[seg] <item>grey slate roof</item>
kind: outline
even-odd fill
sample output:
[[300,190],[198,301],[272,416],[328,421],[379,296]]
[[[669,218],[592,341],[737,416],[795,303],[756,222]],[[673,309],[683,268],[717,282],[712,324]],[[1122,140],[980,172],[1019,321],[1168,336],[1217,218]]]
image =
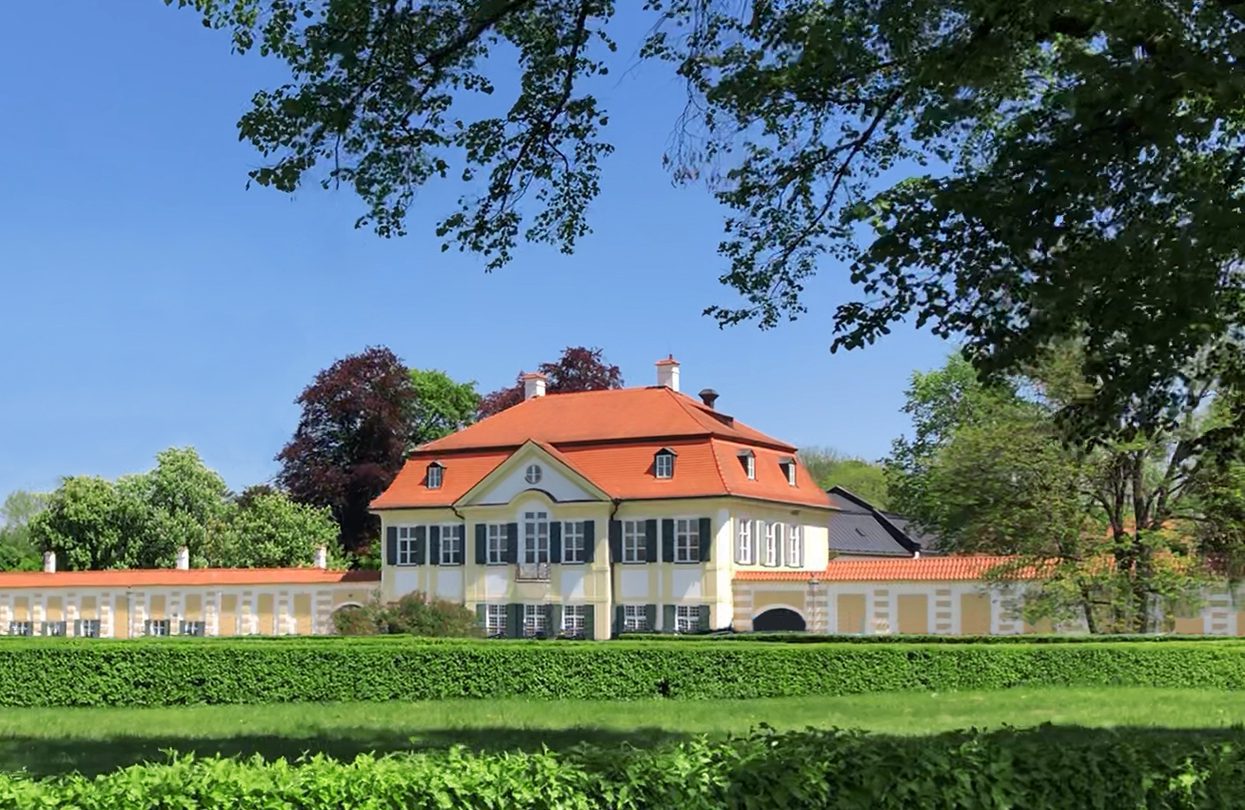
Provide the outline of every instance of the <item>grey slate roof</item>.
[[862,498],[841,487],[836,486],[827,491],[832,505],[836,510],[829,518],[829,546],[832,554],[898,557],[911,557],[918,553],[937,553],[931,537],[924,535],[907,519],[875,508]]

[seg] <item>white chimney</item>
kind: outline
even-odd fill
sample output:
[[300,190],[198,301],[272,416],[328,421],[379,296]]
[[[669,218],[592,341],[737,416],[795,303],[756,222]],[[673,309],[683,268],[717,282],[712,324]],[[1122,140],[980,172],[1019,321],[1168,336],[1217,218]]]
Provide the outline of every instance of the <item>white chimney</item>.
[[321,544],[315,548],[314,567],[322,570],[327,569],[328,554],[326,545]]
[[183,546],[178,549],[176,559],[175,567],[179,570],[188,570],[190,566],[190,556],[188,548]]
[[529,400],[538,397],[546,396],[546,379],[545,375],[538,372],[529,372],[521,375],[521,379],[524,385],[524,399]]
[[679,364],[671,354],[667,358],[659,360],[656,364],[657,370],[657,384],[661,387],[667,387],[674,391],[679,391]]
[[52,551],[46,551],[43,555],[43,571],[46,573],[56,573],[56,554]]

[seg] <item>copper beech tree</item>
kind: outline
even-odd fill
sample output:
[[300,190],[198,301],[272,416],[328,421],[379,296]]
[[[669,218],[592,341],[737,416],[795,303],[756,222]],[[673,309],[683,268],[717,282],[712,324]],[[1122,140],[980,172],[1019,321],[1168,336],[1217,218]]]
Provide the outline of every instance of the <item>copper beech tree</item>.
[[[621,388],[623,384],[620,368],[605,361],[601,348],[567,347],[557,361],[542,363],[536,371],[546,376],[548,394],[552,394]],[[514,385],[494,391],[482,398],[478,407],[478,417],[482,418],[498,413],[523,401],[524,397],[524,386],[521,379],[517,379]]]

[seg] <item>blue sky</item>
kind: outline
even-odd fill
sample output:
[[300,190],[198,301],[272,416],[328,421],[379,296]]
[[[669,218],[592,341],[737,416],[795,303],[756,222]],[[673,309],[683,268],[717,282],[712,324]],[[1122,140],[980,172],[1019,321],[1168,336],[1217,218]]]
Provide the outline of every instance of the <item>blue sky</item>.
[[0,145],[7,156],[0,197],[0,495],[15,488],[50,489],[63,474],[115,475],[149,469],[156,451],[193,444],[235,489],[273,476],[273,457],[294,429],[298,411],[292,402],[318,369],[367,345],[388,344],[410,365],[439,368],[491,391],[571,345],[601,346],[631,385],[653,384],[655,360],[672,352],[681,362],[684,391],[712,387],[721,392],[720,408],[761,429],[802,445],[822,445],[875,459],[908,424],[898,408],[910,373],[942,364],[948,345],[906,328],[867,350],[829,355],[833,305],[851,294],[845,271],[829,262],[805,294],[811,311],[801,321],[764,332],[750,325],[721,330],[700,312],[707,304],[734,300],[717,282],[722,213],[703,188],[673,188],[659,161],[681,105],[681,86],[664,65],[631,63],[644,28],[620,32],[620,55],[630,70],[615,70],[600,97],[611,113],[609,136],[618,149],[605,166],[604,195],[592,209],[594,232],[571,257],[542,246],[524,246],[510,266],[489,276],[476,256],[440,253],[433,229],[459,190],[433,187],[421,195],[406,238],[388,241],[352,227],[361,205],[349,192],[245,190],[246,173],[260,158],[236,137],[235,123],[255,89],[281,81],[278,64],[230,55],[227,35],[203,29],[194,15],[159,3],[82,0],[70,3],[20,3],[7,10],[8,43],[0,53]]

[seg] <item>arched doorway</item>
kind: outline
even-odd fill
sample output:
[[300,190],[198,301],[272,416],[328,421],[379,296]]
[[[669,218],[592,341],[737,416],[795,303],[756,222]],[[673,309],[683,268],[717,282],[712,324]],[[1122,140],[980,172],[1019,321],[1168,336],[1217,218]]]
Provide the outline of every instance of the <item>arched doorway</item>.
[[801,614],[794,610],[786,608],[773,608],[763,612],[755,617],[752,622],[753,630],[757,632],[776,631],[803,631],[807,630],[805,620]]

